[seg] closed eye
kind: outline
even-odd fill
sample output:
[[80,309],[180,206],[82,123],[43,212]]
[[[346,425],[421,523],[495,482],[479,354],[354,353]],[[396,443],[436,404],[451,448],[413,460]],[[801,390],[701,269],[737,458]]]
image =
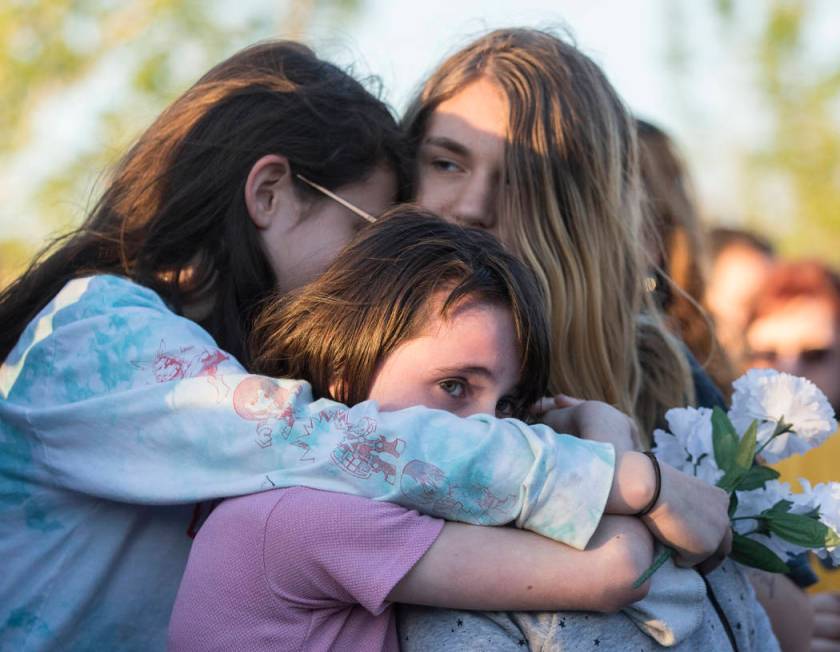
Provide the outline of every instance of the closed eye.
[[429,165],[437,171],[444,173],[456,173],[464,171],[462,167],[453,161],[446,159],[435,158],[431,160]]
[[817,348],[815,349],[811,349],[805,350],[800,353],[800,357],[803,362],[810,364],[818,364],[829,358],[832,352],[831,348]]

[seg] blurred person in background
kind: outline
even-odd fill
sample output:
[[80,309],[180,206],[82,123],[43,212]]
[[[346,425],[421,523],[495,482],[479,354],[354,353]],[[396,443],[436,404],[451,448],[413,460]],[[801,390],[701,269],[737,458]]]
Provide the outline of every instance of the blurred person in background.
[[775,252],[771,243],[761,235],[738,229],[718,227],[710,231],[708,241],[711,262],[705,296],[705,302],[715,322],[717,336],[738,372],[749,366],[745,356],[745,346],[744,335],[755,298],[770,272],[775,258]]
[[792,262],[780,264],[773,270],[756,298],[746,333],[750,365],[757,367],[767,367],[810,379],[824,392],[835,411],[840,410],[840,277],[836,272],[817,262]]
[[[754,307],[746,331],[749,361],[751,366],[772,368],[810,379],[825,393],[836,413],[840,407],[840,274],[819,262],[787,262],[775,267],[755,299]],[[813,588],[812,602],[815,612],[815,625],[812,649],[816,651],[840,650],[840,573],[813,564],[820,580]],[[803,477],[814,483],[840,480],[840,438],[836,434],[822,446],[805,454],[791,457],[776,465],[782,480],[797,486],[798,479]]]
[[[705,301],[707,274],[705,237],[686,166],[670,137],[660,128],[644,120],[637,119],[640,170],[647,212],[645,241],[654,271],[648,286],[666,317],[666,325],[679,336],[719,390],[728,397],[734,375],[732,367],[715,334],[714,324]],[[715,391],[704,384],[705,376],[694,372],[699,404],[711,404],[712,400],[703,400],[701,394]]]

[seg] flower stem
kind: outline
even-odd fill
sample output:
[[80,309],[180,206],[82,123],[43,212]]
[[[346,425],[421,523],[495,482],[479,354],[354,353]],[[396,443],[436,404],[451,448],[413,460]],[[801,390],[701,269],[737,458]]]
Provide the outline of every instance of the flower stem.
[[767,446],[767,445],[777,437],[785,433],[792,431],[792,424],[784,423],[784,418],[782,415],[777,422],[773,433],[758,449],[755,454],[756,458]]
[[639,588],[667,561],[674,556],[676,550],[666,547],[660,555],[655,559],[650,567],[634,582],[633,586],[634,590]]

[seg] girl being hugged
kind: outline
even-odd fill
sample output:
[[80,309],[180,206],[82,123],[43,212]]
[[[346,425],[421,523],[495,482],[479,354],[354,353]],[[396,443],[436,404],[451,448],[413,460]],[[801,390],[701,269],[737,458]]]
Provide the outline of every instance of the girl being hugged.
[[[275,649],[346,650],[398,649],[390,601],[473,609],[585,609],[613,611],[645,595],[647,588],[633,589],[631,584],[652,560],[652,537],[638,518],[606,515],[584,552],[520,530],[446,523],[393,504],[312,489],[288,488],[224,501],[211,515],[197,536],[175,606],[170,631],[171,650]],[[548,378],[548,332],[541,294],[532,273],[493,237],[476,229],[464,229],[416,209],[402,207],[365,231],[317,281],[269,305],[258,320],[253,335],[255,369],[267,375],[307,378],[315,396],[354,405],[370,399],[396,414],[423,413],[432,423],[449,414],[528,418],[532,406],[545,395]],[[402,491],[423,496],[440,470],[415,460],[403,472]],[[364,430],[345,454],[364,465],[362,450],[388,451],[401,444]],[[577,467],[581,485],[602,466],[595,459]],[[487,491],[484,500],[489,510],[513,498]],[[457,495],[427,494],[428,502],[456,503]],[[342,408],[322,412],[322,419],[342,419]],[[618,411],[600,404],[604,416],[626,420]]]
[[[0,647],[19,650],[66,649],[154,650],[164,648],[166,625],[200,514],[196,502],[299,485],[394,501],[448,519],[490,524],[510,522],[580,548],[590,539],[604,510],[633,512],[652,495],[652,471],[630,474],[621,470],[643,464],[628,454],[615,458],[611,445],[555,435],[550,429],[487,416],[473,420],[421,409],[387,413],[366,402],[349,409],[313,398],[309,384],[248,374],[252,364],[245,345],[255,313],[273,290],[289,291],[315,278],[372,214],[379,214],[396,198],[401,166],[400,134],[388,109],[348,75],[298,44],[277,41],[248,48],[216,66],[165,111],[123,158],[85,224],[44,252],[25,274],[0,295],[0,495],[0,556],[7,561],[0,576]],[[678,530],[697,533],[695,554],[709,555],[716,547],[701,540],[708,529],[700,518],[673,518]],[[691,483],[675,476],[668,493],[690,503]],[[579,468],[594,469],[584,480],[576,473]]]

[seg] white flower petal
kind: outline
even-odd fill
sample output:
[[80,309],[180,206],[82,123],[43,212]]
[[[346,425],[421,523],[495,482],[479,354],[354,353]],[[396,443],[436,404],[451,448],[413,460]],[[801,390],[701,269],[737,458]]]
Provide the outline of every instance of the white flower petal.
[[812,383],[806,379],[768,369],[752,369],[734,382],[734,392],[729,417],[738,432],[743,434],[754,419],[759,420],[758,445],[762,446],[771,436],[779,418],[792,425],[793,431],[777,437],[761,453],[768,462],[775,462],[796,453],[800,454],[817,446],[838,429],[833,411],[824,394]]

